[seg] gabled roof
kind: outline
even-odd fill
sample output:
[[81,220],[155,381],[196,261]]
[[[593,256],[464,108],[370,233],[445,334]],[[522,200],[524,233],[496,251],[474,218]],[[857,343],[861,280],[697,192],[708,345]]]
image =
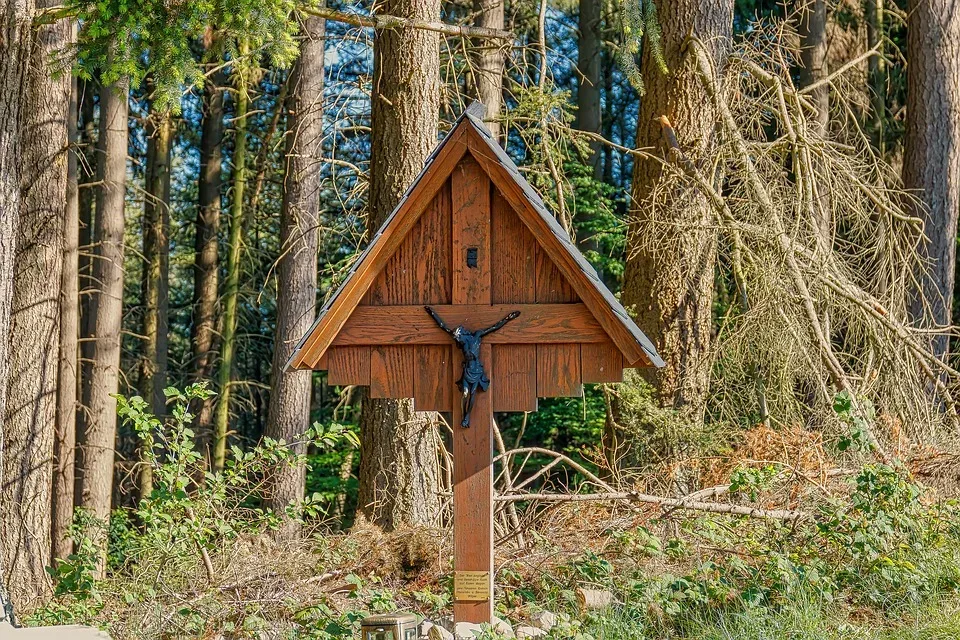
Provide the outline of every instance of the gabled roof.
[[333,341],[381,270],[465,154],[471,153],[538,241],[623,355],[629,365],[660,367],[664,364],[650,340],[637,326],[620,303],[606,287],[508,155],[482,123],[483,106],[475,102],[457,121],[427,160],[423,169],[356,261],[337,291],[326,301],[312,327],[296,347],[287,363],[286,368],[312,368]]

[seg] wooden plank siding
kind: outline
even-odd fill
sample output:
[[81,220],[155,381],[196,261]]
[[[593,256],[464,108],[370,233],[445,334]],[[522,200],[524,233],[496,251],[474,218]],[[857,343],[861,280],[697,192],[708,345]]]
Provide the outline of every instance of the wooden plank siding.
[[[466,155],[451,175],[453,283],[453,304],[489,304],[491,300],[491,260],[490,179],[472,156]],[[467,254],[471,250],[476,252],[476,266],[467,266]]]
[[327,381],[328,385],[356,385],[365,386],[370,384],[370,346],[343,346],[330,348],[326,354],[328,370]]
[[365,255],[355,271],[339,290],[335,304],[325,313],[321,322],[315,326],[290,363],[294,368],[313,367],[332,342],[342,327],[404,238],[443,187],[455,166],[466,153],[464,137],[467,129],[461,128],[452,132],[434,158],[429,170],[418,181],[416,185],[380,231],[379,236]]
[[[564,241],[556,236],[547,221],[543,219],[526,195],[522,186],[508,168],[502,164],[481,134],[471,127],[467,129],[463,137],[472,155],[482,166],[504,197],[521,216],[522,220],[538,239],[538,251],[544,252],[553,259],[565,279],[578,294],[621,350],[627,360],[633,362],[643,362],[649,367],[649,360],[637,340],[610,307],[602,292],[594,286],[564,245]],[[540,284],[538,279],[538,292]]]
[[[581,361],[580,344],[541,344],[536,345],[537,355],[537,396],[542,397],[576,397],[582,395]],[[578,302],[579,298],[573,288],[542,246],[538,245],[536,255],[536,303],[541,304]]]
[[581,381],[581,356],[580,345],[537,345],[537,394],[541,397],[581,397],[583,392]]
[[370,398],[414,398],[415,357],[414,350],[408,346],[381,346],[371,347],[370,356]]
[[415,350],[414,399],[415,411],[426,411],[451,412],[455,401],[460,401],[455,392],[453,363],[456,347],[449,345],[418,345]]
[[[530,321],[533,310],[522,307],[536,302],[536,263],[537,241],[496,187],[491,185],[491,242],[493,250],[492,259],[491,292],[492,302],[521,311],[521,316],[511,324],[521,322],[525,324]],[[494,411],[536,411],[538,404],[536,377],[536,346],[532,344],[496,344],[493,338],[498,334],[493,334],[486,339],[492,344],[492,370],[496,372],[497,382],[492,389]],[[559,309],[565,316],[580,313],[565,309]],[[514,329],[508,325],[503,330]]]
[[611,341],[597,343],[586,343],[581,345],[581,369],[582,381],[586,383],[609,383],[622,382],[624,364],[622,354]]
[[451,299],[451,221],[450,180],[444,184],[376,278],[361,301],[362,306],[449,304]]

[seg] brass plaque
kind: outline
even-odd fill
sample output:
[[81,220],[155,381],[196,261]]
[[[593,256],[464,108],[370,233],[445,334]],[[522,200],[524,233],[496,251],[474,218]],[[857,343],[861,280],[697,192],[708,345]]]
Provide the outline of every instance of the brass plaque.
[[454,599],[458,601],[488,601],[490,596],[490,574],[486,571],[455,571],[454,579]]

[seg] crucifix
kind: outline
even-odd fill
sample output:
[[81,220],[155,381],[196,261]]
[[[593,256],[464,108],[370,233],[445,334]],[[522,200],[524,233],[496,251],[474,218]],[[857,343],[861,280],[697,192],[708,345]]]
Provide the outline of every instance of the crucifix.
[[482,122],[482,106],[473,105],[462,115],[428,160],[427,165],[362,254],[293,353],[287,367],[326,370],[329,385],[366,385],[373,398],[413,398],[415,410],[447,412],[453,417],[454,571],[454,620],[489,624],[493,615],[494,548],[493,432],[495,412],[536,411],[539,397],[581,397],[583,383],[619,382],[624,368],[663,365],[655,349],[599,278]]
[[466,428],[470,426],[470,413],[473,407],[476,393],[480,391],[487,391],[490,381],[480,360],[480,345],[483,337],[500,329],[508,322],[516,318],[521,314],[517,311],[513,311],[496,323],[484,329],[471,331],[460,325],[453,329],[448,328],[444,322],[431,307],[426,305],[425,309],[438,325],[442,329],[452,337],[461,351],[462,357],[462,374],[457,383],[463,395],[463,402],[461,408],[463,416],[459,426]]

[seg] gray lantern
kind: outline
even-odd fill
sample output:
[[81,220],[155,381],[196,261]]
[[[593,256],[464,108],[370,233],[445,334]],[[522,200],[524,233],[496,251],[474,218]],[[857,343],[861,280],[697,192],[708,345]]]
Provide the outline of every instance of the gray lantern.
[[418,622],[415,615],[408,613],[391,613],[369,616],[361,621],[361,640],[418,640]]

